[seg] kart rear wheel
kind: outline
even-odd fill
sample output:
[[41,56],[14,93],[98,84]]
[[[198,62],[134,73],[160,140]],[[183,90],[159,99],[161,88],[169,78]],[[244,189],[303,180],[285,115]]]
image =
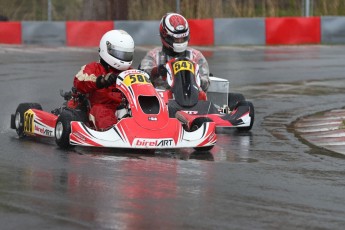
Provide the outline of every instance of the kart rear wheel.
[[[209,118],[205,117],[200,117],[193,120],[193,121],[191,125],[190,131],[194,131],[198,129],[206,122],[211,122],[213,121]],[[214,146],[213,144],[212,146],[200,147],[195,147],[194,149],[198,151],[207,151],[211,150]]]
[[65,149],[71,148],[75,146],[70,144],[70,140],[69,136],[71,132],[71,121],[78,121],[78,116],[72,110],[68,110],[66,109],[61,113],[57,120],[55,128],[55,141],[60,148]]
[[235,109],[238,105],[240,102],[245,101],[245,98],[243,94],[237,93],[228,93],[228,104],[229,108],[231,111]]
[[247,101],[242,101],[244,102],[240,102],[238,106],[249,106],[250,110],[249,115],[251,118],[250,126],[244,127],[237,127],[237,130],[242,132],[246,132],[251,130],[254,123],[255,113],[254,107],[252,103],[253,102]]
[[24,131],[24,114],[27,110],[32,109],[42,110],[42,106],[38,103],[22,103],[18,105],[18,106],[15,113],[11,115],[11,128],[16,129],[16,131],[19,137],[22,138],[26,136],[25,132]]

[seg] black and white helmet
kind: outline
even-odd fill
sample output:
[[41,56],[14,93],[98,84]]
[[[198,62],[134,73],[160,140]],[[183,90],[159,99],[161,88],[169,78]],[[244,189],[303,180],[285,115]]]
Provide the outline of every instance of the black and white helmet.
[[102,59],[110,66],[116,69],[121,70],[127,70],[131,65],[133,60],[133,56],[135,47],[133,38],[124,30],[112,30],[105,33],[102,37],[100,41],[99,50],[99,54]]

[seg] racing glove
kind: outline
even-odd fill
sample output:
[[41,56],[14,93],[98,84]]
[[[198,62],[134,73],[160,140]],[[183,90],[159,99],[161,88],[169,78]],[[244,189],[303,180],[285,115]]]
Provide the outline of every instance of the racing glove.
[[167,70],[164,64],[160,64],[158,67],[158,72],[160,76],[166,76],[167,72]]
[[201,87],[204,92],[208,92],[207,91],[210,85],[210,79],[206,77],[201,77]]
[[96,82],[96,84],[97,88],[101,89],[102,88],[106,88],[110,86],[116,82],[117,77],[118,76],[113,73],[110,73],[105,76],[101,76],[97,77]]
[[154,81],[157,78],[161,77],[159,76],[165,77],[167,73],[167,69],[166,69],[165,65],[161,64],[158,66],[153,68],[151,72],[151,76],[153,79]]

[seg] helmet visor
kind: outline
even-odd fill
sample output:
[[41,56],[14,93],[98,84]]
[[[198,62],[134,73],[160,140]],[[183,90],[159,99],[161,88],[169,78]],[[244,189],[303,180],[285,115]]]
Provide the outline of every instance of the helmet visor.
[[182,35],[182,36],[178,34],[179,35],[172,35],[174,36],[168,35],[165,39],[165,40],[172,48],[173,44],[181,44],[185,43],[189,41],[189,35],[185,36]]
[[109,46],[107,50],[109,54],[110,55],[120,60],[124,61],[129,62],[133,60],[133,52],[129,52],[121,51],[113,49],[110,47]]
[[189,39],[188,35],[187,37],[180,37],[178,38],[174,37],[173,39],[173,43],[183,43],[189,40]]

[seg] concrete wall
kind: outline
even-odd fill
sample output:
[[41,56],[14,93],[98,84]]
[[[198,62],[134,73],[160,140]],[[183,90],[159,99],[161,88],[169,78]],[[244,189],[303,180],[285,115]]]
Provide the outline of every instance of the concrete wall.
[[263,18],[239,18],[237,19],[214,19],[214,27],[215,45],[265,45],[265,22]]
[[64,22],[40,22],[26,21],[22,21],[22,41],[24,44],[47,45],[53,45],[62,46],[66,44],[66,27]]
[[160,45],[159,26],[159,21],[115,21],[115,29],[122,29],[126,31],[132,36],[134,40],[136,45]]
[[327,44],[345,44],[345,17],[322,17],[321,24],[322,32],[321,36],[322,40],[322,43]]

